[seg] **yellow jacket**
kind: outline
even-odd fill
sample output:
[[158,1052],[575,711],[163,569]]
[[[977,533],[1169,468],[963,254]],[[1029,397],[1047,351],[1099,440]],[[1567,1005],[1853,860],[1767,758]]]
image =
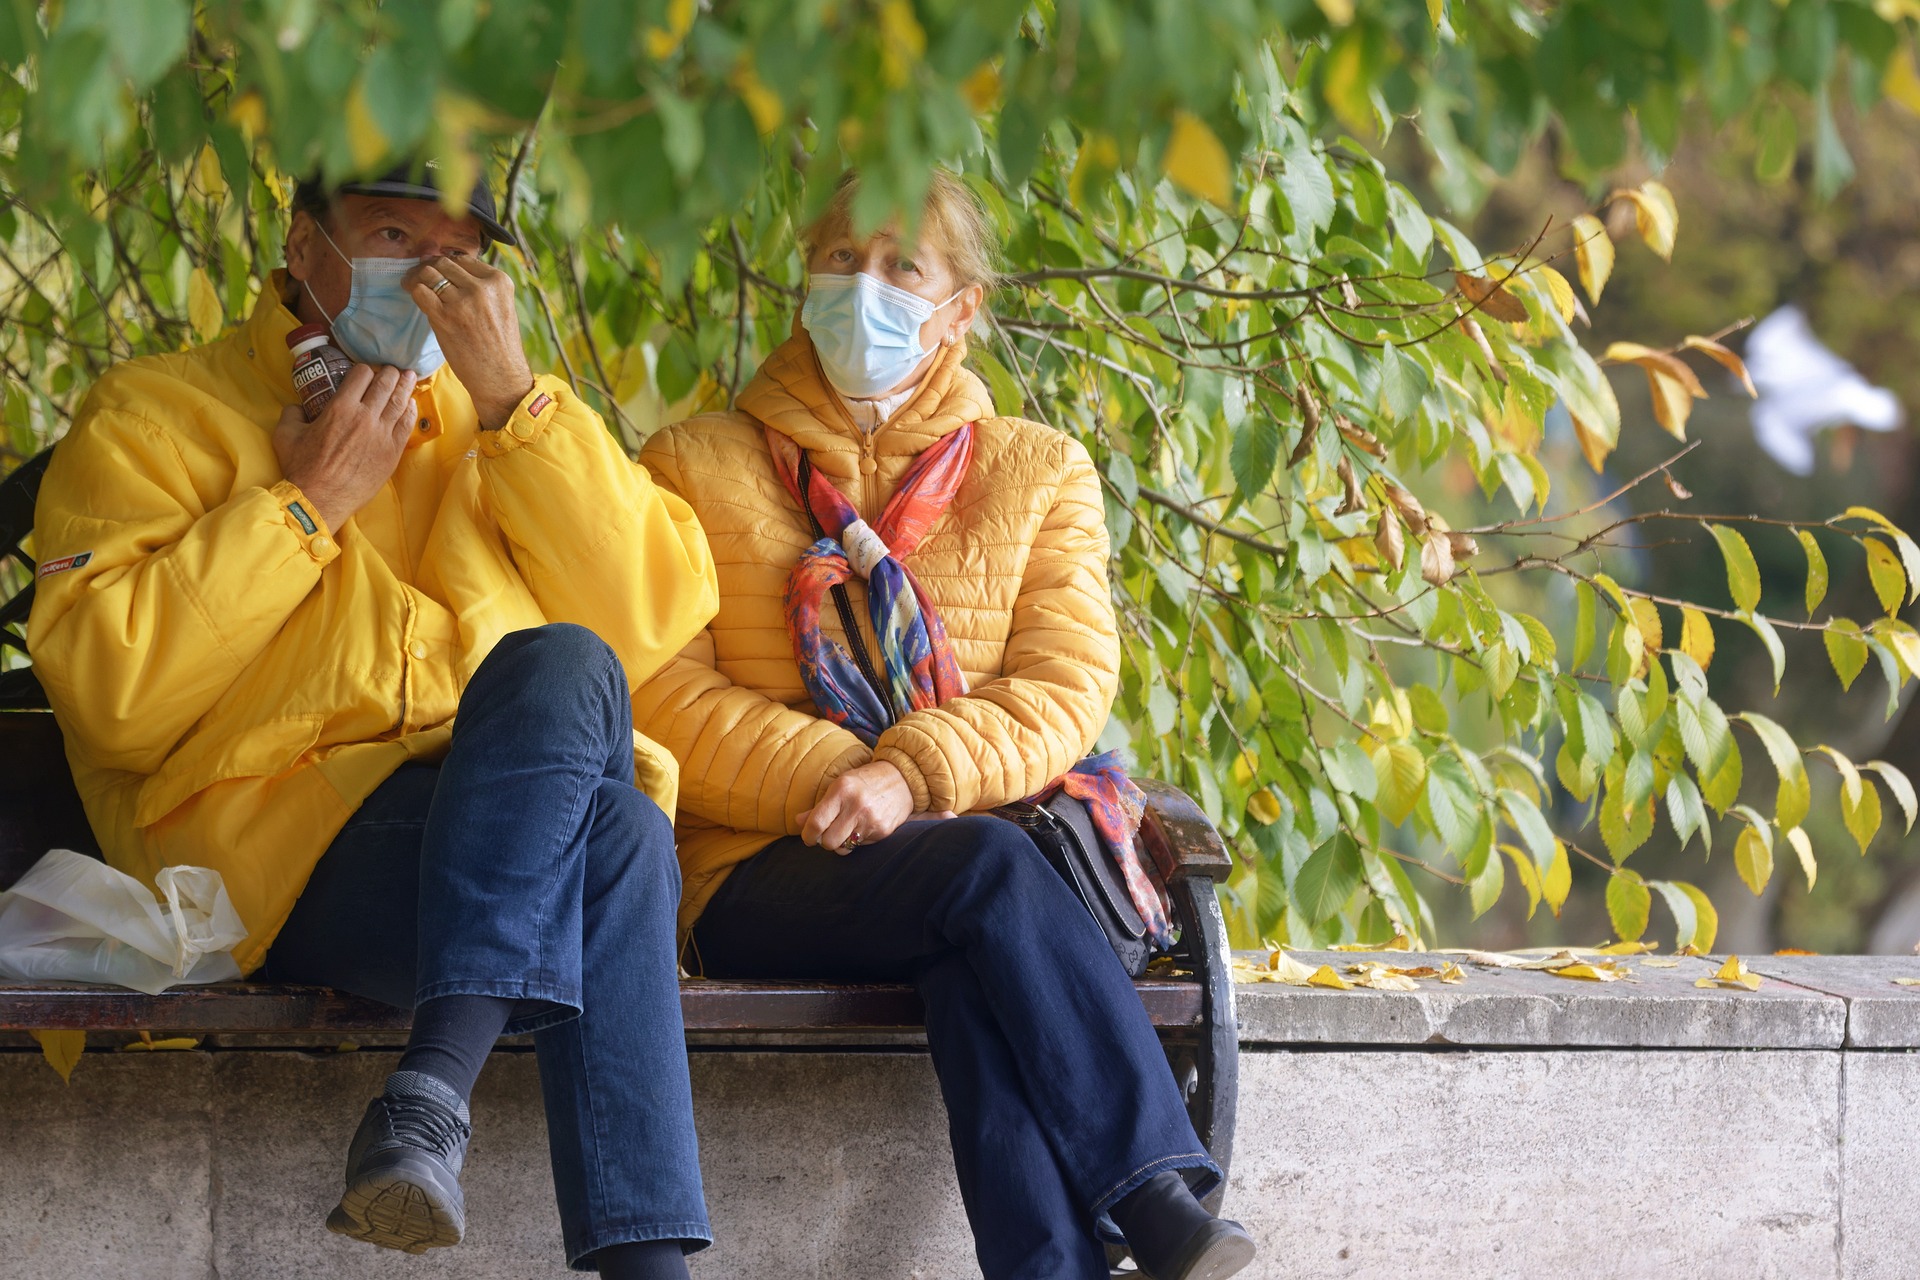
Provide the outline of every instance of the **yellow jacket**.
[[[698,635],[717,607],[712,558],[686,503],[656,488],[563,381],[542,375],[504,430],[480,434],[470,397],[446,367],[417,388],[418,434],[387,486],[340,530],[329,530],[298,488],[283,479],[269,436],[283,406],[294,402],[286,335],[298,322],[280,301],[285,278],[277,272],[246,324],[204,348],[118,364],[93,388],[52,460],[38,498],[34,543],[42,563],[28,638],[92,826],[111,864],[150,883],[161,866],[184,863],[217,868],[251,934],[235,953],[243,971],[257,967],[327,845],[360,803],[404,761],[443,754],[461,689],[497,640],[511,631],[556,620],[583,624],[611,643],[636,683]],[[670,755],[636,733],[636,782],[671,814],[677,773]]]
[[[698,639],[635,693],[636,724],[670,748],[682,767],[677,831],[684,886],[681,927],[689,928],[730,869],[781,835],[799,833],[798,817],[838,773],[876,758],[895,764],[912,788],[916,810],[970,812],[1033,794],[1086,753],[1104,727],[1118,683],[1119,644],[1107,578],[1108,542],[1097,475],[1084,448],[1069,436],[1036,423],[995,415],[984,385],[962,366],[964,346],[949,350],[907,405],[869,437],[858,430],[829,386],[803,330],[773,353],[731,412],[695,418],[652,436],[641,458],[660,484],[691,502],[715,550],[720,612]],[[792,437],[863,515],[876,518],[919,452],[968,421],[978,422],[970,472],[956,498],[908,562],[940,610],[971,692],[939,708],[912,712],[883,734],[871,752],[853,733],[815,716],[792,651],[782,603],[789,573],[812,539],[805,518],[774,472],[763,426]],[[876,652],[860,580],[847,584],[868,651]],[[824,609],[823,626],[842,635],[834,610]]]

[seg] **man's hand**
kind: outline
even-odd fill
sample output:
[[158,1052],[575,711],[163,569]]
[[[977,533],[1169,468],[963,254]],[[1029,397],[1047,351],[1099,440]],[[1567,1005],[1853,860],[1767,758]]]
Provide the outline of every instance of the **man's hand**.
[[847,854],[855,844],[870,844],[889,836],[913,815],[911,790],[898,769],[881,760],[847,770],[830,783],[814,807],[800,815],[804,842]]
[[416,423],[410,396],[417,380],[412,370],[355,365],[343,380],[340,389],[314,422],[307,422],[300,404],[286,407],[272,433],[272,443],[284,477],[301,489],[331,529],[336,531],[384,486],[399,462]]
[[505,425],[533,385],[533,375],[525,355],[516,312],[512,278],[475,256],[438,257],[416,268],[407,287],[429,319],[447,361],[473,399],[481,430],[497,430]]

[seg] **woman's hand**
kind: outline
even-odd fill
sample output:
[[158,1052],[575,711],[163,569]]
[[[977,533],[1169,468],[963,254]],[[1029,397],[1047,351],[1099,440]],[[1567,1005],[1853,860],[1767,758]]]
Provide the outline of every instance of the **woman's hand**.
[[899,770],[887,762],[875,761],[846,771],[829,784],[814,807],[800,815],[803,841],[844,854],[857,844],[870,844],[889,836],[914,814],[912,792]]

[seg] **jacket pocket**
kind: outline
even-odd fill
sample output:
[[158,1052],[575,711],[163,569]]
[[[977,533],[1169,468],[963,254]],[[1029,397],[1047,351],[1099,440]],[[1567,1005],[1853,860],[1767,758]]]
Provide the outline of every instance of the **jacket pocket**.
[[158,822],[200,791],[218,782],[245,777],[269,777],[291,770],[317,742],[324,724],[324,716],[313,714],[266,722],[236,733],[209,727],[178,748],[141,788],[134,815],[135,827],[146,828]]

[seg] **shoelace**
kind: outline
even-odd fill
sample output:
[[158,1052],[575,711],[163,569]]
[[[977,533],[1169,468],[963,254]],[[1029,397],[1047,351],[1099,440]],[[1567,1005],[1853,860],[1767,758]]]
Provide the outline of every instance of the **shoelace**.
[[457,1157],[472,1128],[445,1108],[424,1100],[387,1095],[382,1098],[389,1131],[394,1138],[431,1151],[450,1161]]

